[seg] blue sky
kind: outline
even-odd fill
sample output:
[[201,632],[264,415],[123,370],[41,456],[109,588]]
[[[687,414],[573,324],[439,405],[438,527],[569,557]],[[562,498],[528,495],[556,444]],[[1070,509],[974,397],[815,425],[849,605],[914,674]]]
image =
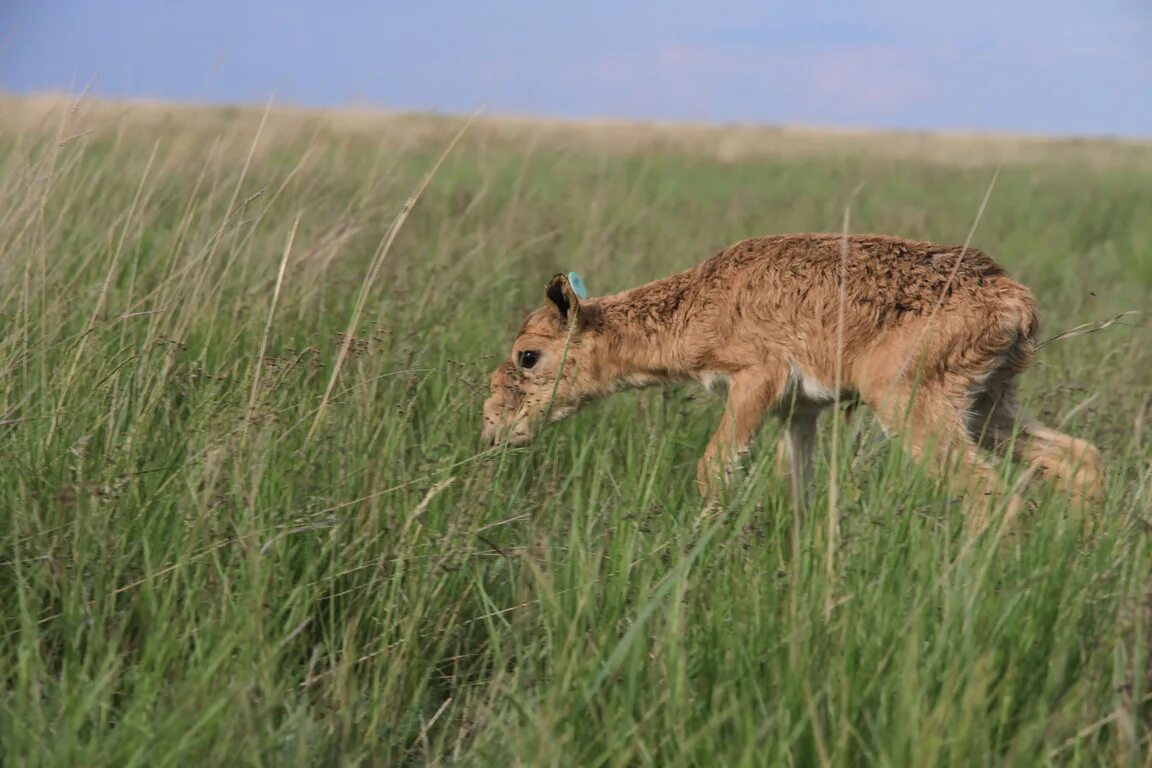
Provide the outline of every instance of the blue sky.
[[263,104],[274,91],[277,102],[328,107],[352,104],[465,113],[483,105],[487,111],[582,117],[615,117],[897,128],[1152,136],[1152,0],[802,0],[763,2],[744,0],[660,0],[552,2],[545,0],[377,0],[0,0],[0,91],[80,90],[92,78],[97,95]]

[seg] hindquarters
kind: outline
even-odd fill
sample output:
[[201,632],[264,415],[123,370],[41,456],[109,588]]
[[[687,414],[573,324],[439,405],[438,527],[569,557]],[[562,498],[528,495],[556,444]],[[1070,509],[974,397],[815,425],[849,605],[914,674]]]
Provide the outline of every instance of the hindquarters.
[[1006,495],[1009,513],[1017,510],[1020,500],[1000,488],[997,473],[982,454],[981,448],[1027,463],[1034,473],[1054,479],[1078,499],[1099,498],[1103,473],[1098,450],[1089,443],[1023,418],[1018,405],[1018,377],[1029,368],[1035,355],[1038,326],[1035,304],[1027,290],[1005,278],[982,304],[943,304],[937,314],[919,318],[879,337],[874,347],[855,364],[855,379],[863,401],[871,407],[888,433],[898,435],[914,460],[930,473],[947,477],[950,484],[976,512],[972,522],[982,526],[992,500]]
[[854,383],[864,402],[889,420],[899,419],[897,411],[910,407],[912,396],[947,399],[960,412],[990,386],[1005,386],[1029,368],[1034,358],[1039,325],[1035,302],[1028,290],[1004,276],[991,282],[980,294],[963,297],[953,296],[931,311],[909,318],[891,327],[878,329],[872,344],[852,362]]
[[992,372],[984,386],[973,394],[967,415],[967,430],[970,437],[986,450],[1026,466],[1030,475],[1050,482],[1058,489],[1069,494],[1076,503],[1101,504],[1104,494],[1104,467],[1099,449],[1092,443],[1045,425],[1027,415],[1020,405],[1018,376],[1024,369],[1006,364]]

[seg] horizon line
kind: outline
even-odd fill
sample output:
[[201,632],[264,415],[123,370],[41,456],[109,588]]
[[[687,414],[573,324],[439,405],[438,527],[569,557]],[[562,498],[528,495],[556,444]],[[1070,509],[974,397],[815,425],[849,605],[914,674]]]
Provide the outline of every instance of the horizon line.
[[61,89],[16,90],[0,85],[0,99],[32,100],[37,99],[58,99],[73,102],[99,102],[108,104],[147,105],[183,109],[238,109],[246,111],[284,110],[317,114],[351,112],[367,113],[387,117],[439,117],[465,120],[478,111],[478,121],[499,120],[593,127],[600,125],[663,128],[690,128],[708,130],[738,129],[834,135],[906,135],[959,139],[1018,140],[1057,143],[1091,142],[1142,145],[1152,145],[1152,134],[1064,132],[1031,132],[993,129],[929,128],[811,123],[640,117],[620,115],[566,115],[542,111],[534,112],[510,110],[492,111],[483,106],[471,111],[434,107],[412,107],[392,106],[376,101],[350,101],[337,105],[320,105],[278,100],[272,91],[264,103],[237,99],[199,99],[95,94],[86,89],[78,92]]

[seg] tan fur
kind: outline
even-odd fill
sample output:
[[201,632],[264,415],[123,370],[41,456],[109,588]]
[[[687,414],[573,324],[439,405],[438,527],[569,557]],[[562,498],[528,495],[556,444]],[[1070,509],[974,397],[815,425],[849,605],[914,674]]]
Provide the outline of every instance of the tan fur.
[[[860,235],[845,238],[836,234],[791,234],[738,241],[695,267],[614,295],[578,300],[564,275],[556,275],[546,288],[546,305],[525,319],[508,358],[491,375],[491,395],[484,406],[484,440],[526,444],[543,422],[563,419],[590,401],[624,389],[687,381],[727,385],[727,408],[698,465],[697,481],[705,495],[716,488],[753,440],[768,413],[784,421],[778,465],[801,501],[808,497],[818,413],[838,400],[868,404],[888,434],[899,435],[912,457],[931,473],[946,475],[981,511],[994,491],[996,475],[978,447],[1023,462],[1081,499],[1100,498],[1103,468],[1096,446],[1022,418],[1017,403],[1017,378],[1032,362],[1038,325],[1032,293],[979,250],[943,245],[888,236]],[[841,268],[845,274],[840,398],[835,390]],[[539,353],[535,367],[525,370],[516,363],[524,350]],[[945,472],[947,459],[959,461],[959,473]]]

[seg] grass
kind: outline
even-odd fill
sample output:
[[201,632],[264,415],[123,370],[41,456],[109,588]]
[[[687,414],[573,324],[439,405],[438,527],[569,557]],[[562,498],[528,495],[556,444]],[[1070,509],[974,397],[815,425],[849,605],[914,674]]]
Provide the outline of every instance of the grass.
[[[5,762],[22,765],[1142,765],[1151,758],[1149,482],[1152,477],[1152,334],[1139,316],[1046,346],[1024,389],[1032,411],[1100,444],[1109,467],[1106,512],[1086,528],[1060,497],[1041,490],[1019,541],[966,540],[960,512],[894,448],[839,430],[837,467],[830,468],[827,420],[813,513],[796,517],[763,449],[723,512],[703,516],[691,472],[723,404],[688,388],[619,395],[550,430],[535,448],[482,453],[477,442],[487,374],[554,272],[578,269],[594,294],[612,292],[686,266],[745,235],[840,228],[850,194],[852,227],[962,243],[997,164],[1001,174],[973,239],[1037,292],[1046,335],[1149,306],[1152,262],[1152,148],[1140,144],[806,134],[802,132],[480,121],[461,139],[385,251],[390,226],[460,125],[459,120],[173,107],[6,98],[0,121],[0,361],[4,376],[0,446],[0,736]],[[839,499],[836,550],[829,552],[827,491],[835,478]]]

